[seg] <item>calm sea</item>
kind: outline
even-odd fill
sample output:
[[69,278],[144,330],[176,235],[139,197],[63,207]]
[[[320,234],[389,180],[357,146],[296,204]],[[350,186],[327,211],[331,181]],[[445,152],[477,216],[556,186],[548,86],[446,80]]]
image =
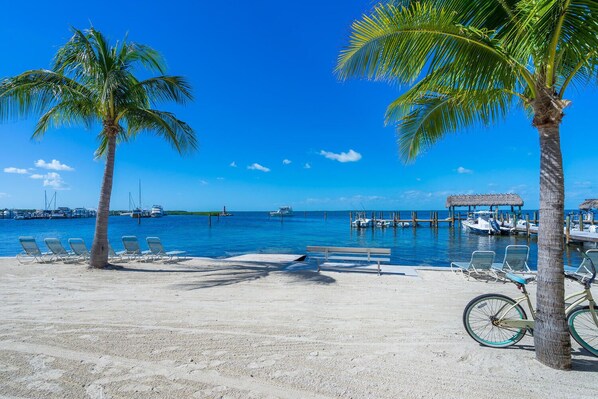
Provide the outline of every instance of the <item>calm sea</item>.
[[[535,268],[537,263],[537,247],[535,237],[530,240],[522,236],[487,236],[468,233],[459,227],[449,228],[445,223],[437,229],[431,228],[425,224],[417,228],[351,229],[349,225],[349,211],[335,212],[296,212],[295,216],[282,219],[271,217],[265,212],[237,212],[231,217],[211,217],[211,227],[206,216],[171,216],[142,219],[140,224],[130,217],[116,216],[110,218],[109,235],[112,246],[117,250],[122,249],[121,236],[126,235],[137,235],[142,243],[149,236],[159,236],[167,250],[186,250],[190,256],[225,257],[248,253],[282,253],[303,254],[307,245],[381,247],[392,247],[392,263],[400,265],[423,265],[447,267],[451,261],[467,261],[474,250],[494,250],[497,254],[497,260],[501,260],[506,246],[510,244],[530,244],[530,267]],[[67,238],[83,238],[87,245],[91,246],[94,229],[95,219],[44,220],[22,220],[0,219],[0,256],[15,256],[21,249],[17,237],[26,235],[35,236],[41,248],[45,237],[56,237],[62,240],[64,246],[68,246]],[[574,247],[568,247],[565,254],[565,264],[578,265],[581,259]],[[446,213],[440,212],[439,218],[447,217]],[[420,217],[427,214],[422,212]]]

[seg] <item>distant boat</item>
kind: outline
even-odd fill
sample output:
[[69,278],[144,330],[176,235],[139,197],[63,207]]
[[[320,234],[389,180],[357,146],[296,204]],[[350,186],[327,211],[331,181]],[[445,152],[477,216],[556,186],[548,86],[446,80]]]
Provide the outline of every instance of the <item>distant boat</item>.
[[463,227],[469,231],[476,233],[492,235],[497,234],[501,234],[501,230],[499,225],[497,221],[493,218],[495,212],[489,211],[478,211],[472,213],[471,217],[468,217],[468,219],[462,222]]
[[221,216],[225,217],[228,216],[233,216],[233,214],[227,212],[226,207],[225,205],[223,208],[223,211],[218,215]]
[[161,217],[166,215],[161,205],[153,205],[150,212],[150,216],[153,218]]
[[269,213],[271,217],[272,216],[282,217],[293,216],[293,212],[292,207],[288,206],[282,206],[276,211],[272,211]]
[[371,227],[372,225],[372,220],[364,217],[359,217],[353,221],[352,222],[352,226],[356,228],[364,228]]

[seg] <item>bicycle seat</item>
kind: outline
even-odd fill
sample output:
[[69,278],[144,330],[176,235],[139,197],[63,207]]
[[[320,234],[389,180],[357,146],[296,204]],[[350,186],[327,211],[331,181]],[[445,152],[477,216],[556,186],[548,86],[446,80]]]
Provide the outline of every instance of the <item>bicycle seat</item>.
[[535,280],[535,276],[526,276],[528,277],[513,274],[509,273],[506,273],[505,276],[507,278],[513,282],[518,284],[525,285],[534,280]]

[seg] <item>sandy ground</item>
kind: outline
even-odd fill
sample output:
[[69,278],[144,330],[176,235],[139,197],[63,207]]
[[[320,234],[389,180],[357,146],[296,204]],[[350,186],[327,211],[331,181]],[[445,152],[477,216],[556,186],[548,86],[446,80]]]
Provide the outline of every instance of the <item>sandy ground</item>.
[[130,263],[122,270],[95,271],[80,265],[19,265],[14,259],[0,259],[0,398],[427,398],[596,398],[598,394],[598,360],[573,343],[574,371],[566,372],[551,370],[534,361],[533,340],[527,337],[519,345],[505,350],[480,347],[463,330],[461,318],[465,304],[476,295],[489,292],[517,293],[513,284],[469,282],[448,272],[420,271],[418,277],[332,272],[285,272],[278,265],[229,263],[206,259],[193,259],[177,265]]

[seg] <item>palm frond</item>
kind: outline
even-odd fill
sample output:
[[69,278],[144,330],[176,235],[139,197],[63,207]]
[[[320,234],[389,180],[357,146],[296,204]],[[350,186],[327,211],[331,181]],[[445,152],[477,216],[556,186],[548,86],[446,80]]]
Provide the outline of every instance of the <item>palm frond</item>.
[[139,108],[133,107],[125,110],[119,117],[118,121],[126,125],[127,136],[133,137],[142,132],[153,133],[163,138],[168,142],[180,153],[188,152],[197,149],[197,139],[194,130],[186,123],[176,118],[173,113],[151,109]]
[[157,76],[159,77],[150,78],[140,82],[138,84],[152,101],[172,101],[180,104],[184,104],[188,101],[193,99],[190,85],[185,78],[178,76]]
[[[449,63],[456,67],[452,72],[455,80],[469,80],[467,85],[471,86],[475,83],[490,85],[496,80],[518,77],[531,83],[531,79],[524,66],[515,59],[509,56],[493,36],[495,32],[482,28],[462,25],[459,16],[450,10],[432,7],[432,2],[414,2],[408,7],[398,7],[391,5],[384,5],[376,7],[372,15],[354,23],[349,47],[340,54],[336,70],[337,74],[343,79],[353,76],[363,76],[369,79],[411,83],[424,73],[426,66],[431,71]],[[486,82],[480,83],[479,78],[486,78]]]
[[516,97],[511,93],[503,89],[471,91],[459,91],[458,89],[437,87],[435,91],[420,90],[421,86],[416,86],[394,101],[387,109],[386,118],[387,124],[396,124],[399,144],[399,153],[404,161],[408,162],[413,160],[422,151],[428,148],[448,133],[454,133],[466,130],[476,126],[489,126],[505,118]]

